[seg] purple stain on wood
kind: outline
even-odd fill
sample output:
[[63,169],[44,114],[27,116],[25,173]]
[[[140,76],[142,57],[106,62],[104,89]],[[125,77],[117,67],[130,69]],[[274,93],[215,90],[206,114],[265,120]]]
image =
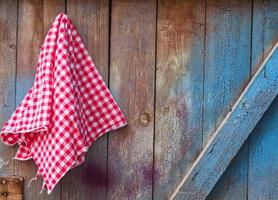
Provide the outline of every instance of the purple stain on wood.
[[98,187],[106,187],[106,169],[94,163],[90,163],[89,161],[84,167],[84,169],[82,173],[82,177],[86,184],[92,185]]
[[152,186],[153,172],[153,167],[151,166],[146,166],[144,165],[141,170],[142,170],[143,175],[144,179],[145,186]]
[[187,107],[184,97],[183,96],[185,95],[183,95],[179,96],[179,97],[175,103],[176,105],[176,116],[178,120],[180,128],[184,134],[185,132],[186,134],[187,128],[187,120],[188,116]]
[[[132,169],[135,171],[140,171],[141,175],[143,178],[143,185],[145,189],[150,188],[152,188],[153,184],[153,180],[154,181],[158,180],[159,175],[157,171],[153,169],[153,165],[154,164],[150,163],[147,164],[141,161],[138,162],[134,163],[133,162]],[[140,186],[140,183],[133,180],[135,179],[132,178],[133,174],[132,176],[133,173],[131,173],[130,177],[126,182],[125,180],[124,191],[124,197],[126,197],[128,199],[133,199],[137,198],[136,196],[137,194],[133,192],[136,191],[137,191]],[[108,187],[112,188],[113,187],[117,187],[118,181],[117,179],[113,178],[113,175],[111,176],[112,173],[109,173],[108,182]]]
[[181,154],[183,155],[187,153],[192,142],[192,137],[191,139],[192,134],[190,133],[195,130],[192,130],[188,129],[188,110],[186,101],[184,95],[180,94],[176,101],[175,102],[176,112],[176,116],[178,121],[179,127],[183,135],[183,139],[184,145],[181,146]]
[[146,187],[152,187],[153,182],[156,182],[157,181],[159,177],[159,173],[156,168],[153,168],[152,164],[148,165],[143,165],[141,168],[142,174],[143,172],[144,182]]
[[[152,188],[153,184],[153,181],[157,181],[159,176],[158,172],[155,170],[154,169],[152,163],[150,163],[146,165],[146,163],[137,163],[133,166],[134,170],[136,170],[138,169],[142,174],[143,179],[144,183],[143,182],[144,188]],[[134,193],[135,190],[139,187],[138,183],[134,182],[133,179],[129,179],[131,180],[127,182],[129,183],[125,185],[125,195],[129,198],[133,198],[135,194]]]

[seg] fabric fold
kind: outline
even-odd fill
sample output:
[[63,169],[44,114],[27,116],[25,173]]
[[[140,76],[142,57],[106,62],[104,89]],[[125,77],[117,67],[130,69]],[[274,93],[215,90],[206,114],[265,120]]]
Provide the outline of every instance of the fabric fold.
[[49,31],[41,48],[33,87],[28,92],[9,120],[4,125],[1,132],[1,138],[4,143],[8,145],[13,145],[18,144],[19,148],[15,158],[21,160],[27,160],[32,158],[38,167],[38,171],[36,177],[41,176],[44,181],[43,187],[47,187],[49,194],[58,182],[68,171],[84,162],[86,152],[92,143],[105,133],[127,125],[127,122],[123,114],[95,66],[84,45],[80,36],[71,21],[64,13],[60,13],[56,18]]

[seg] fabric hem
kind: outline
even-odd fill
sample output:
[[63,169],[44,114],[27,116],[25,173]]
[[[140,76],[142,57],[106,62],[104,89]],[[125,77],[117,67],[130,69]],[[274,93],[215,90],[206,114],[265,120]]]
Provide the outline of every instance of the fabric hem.
[[28,133],[26,134],[33,132],[34,132],[48,131],[48,128],[45,126],[40,126],[42,127],[32,128],[34,129],[20,130],[21,131],[15,130],[7,130],[1,131],[1,134],[15,134]]

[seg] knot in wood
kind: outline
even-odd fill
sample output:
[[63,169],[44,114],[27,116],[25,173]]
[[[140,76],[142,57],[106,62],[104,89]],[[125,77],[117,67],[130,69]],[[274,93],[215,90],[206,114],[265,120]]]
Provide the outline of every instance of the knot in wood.
[[4,184],[6,184],[8,182],[4,179],[2,179],[1,183]]
[[151,115],[149,113],[145,112],[146,113],[141,114],[140,119],[141,124],[145,126],[146,126],[150,123]]
[[12,43],[9,43],[8,46],[12,49],[16,49],[16,45]]

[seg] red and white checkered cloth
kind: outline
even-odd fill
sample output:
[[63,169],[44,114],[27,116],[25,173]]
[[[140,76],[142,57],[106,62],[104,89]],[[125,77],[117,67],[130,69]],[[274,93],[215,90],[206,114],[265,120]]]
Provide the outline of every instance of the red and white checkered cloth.
[[20,144],[15,158],[21,160],[33,159],[39,168],[36,177],[41,176],[44,181],[43,188],[47,187],[49,194],[59,180],[71,169],[84,162],[84,154],[92,143],[102,135],[108,132],[127,125],[126,119],[112,96],[95,66],[84,45],[80,36],[72,23],[65,14],[62,13],[57,16],[48,33],[42,46],[37,67],[36,76],[34,84],[12,116],[10,120],[5,123],[1,133],[1,138],[4,143],[8,145]]

